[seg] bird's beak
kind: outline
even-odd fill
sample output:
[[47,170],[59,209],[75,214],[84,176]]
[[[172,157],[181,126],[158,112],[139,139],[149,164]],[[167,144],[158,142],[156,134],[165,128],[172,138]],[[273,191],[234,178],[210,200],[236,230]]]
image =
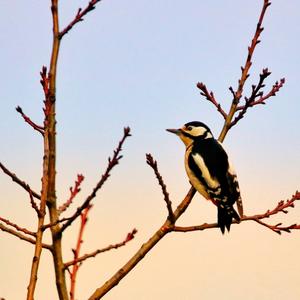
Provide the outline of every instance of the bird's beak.
[[166,131],[173,133],[177,135],[178,135],[182,132],[181,131],[180,129],[166,129]]

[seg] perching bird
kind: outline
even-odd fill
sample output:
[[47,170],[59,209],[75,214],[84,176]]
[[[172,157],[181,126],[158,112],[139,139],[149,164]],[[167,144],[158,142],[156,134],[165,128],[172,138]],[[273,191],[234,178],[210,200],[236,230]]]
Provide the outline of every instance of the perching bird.
[[[208,127],[203,122],[194,121],[186,124],[181,129],[166,129],[170,132],[178,135],[186,146],[185,159],[185,169],[191,183],[198,192],[207,199],[212,201],[218,207],[218,225],[224,234],[226,227],[229,232],[233,219],[240,222],[240,218],[243,214],[242,202],[241,200],[239,186],[235,172],[221,143],[214,138],[212,133]],[[236,202],[240,216],[236,212],[233,206]]]

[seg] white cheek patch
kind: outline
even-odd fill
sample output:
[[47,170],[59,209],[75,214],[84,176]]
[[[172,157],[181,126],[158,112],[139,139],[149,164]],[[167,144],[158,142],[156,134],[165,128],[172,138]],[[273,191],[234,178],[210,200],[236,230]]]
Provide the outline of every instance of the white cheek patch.
[[193,127],[193,129],[188,133],[194,136],[202,136],[206,135],[205,139],[206,138],[212,138],[212,135],[211,134],[206,128],[202,127]]
[[201,171],[202,172],[202,176],[210,188],[215,189],[219,187],[219,182],[211,176],[210,172],[209,171],[204,162],[203,158],[198,154],[192,154],[192,156],[196,164]]
[[193,127],[193,128],[190,132],[191,135],[195,136],[199,136],[204,135],[207,130],[206,128],[200,127]]

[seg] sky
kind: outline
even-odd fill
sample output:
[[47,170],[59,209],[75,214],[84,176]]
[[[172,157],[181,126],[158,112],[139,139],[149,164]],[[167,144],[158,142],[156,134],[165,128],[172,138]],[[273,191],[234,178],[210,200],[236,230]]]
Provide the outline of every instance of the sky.
[[[76,299],[85,299],[116,272],[163,223],[167,213],[161,192],[153,172],[145,163],[145,153],[151,153],[157,161],[175,208],[180,202],[190,187],[183,167],[184,145],[174,136],[167,133],[165,128],[178,128],[188,121],[199,120],[207,124],[217,137],[224,121],[211,105],[200,95],[195,83],[203,81],[226,110],[231,102],[230,86],[236,88],[240,74],[262,5],[262,0],[241,1],[235,0],[220,1],[136,0],[105,0],[68,34],[63,39],[59,56],[57,86],[57,193],[60,204],[64,202],[78,173],[82,173],[85,177],[82,189],[69,213],[81,203],[95,185],[106,168],[107,162],[122,135],[124,126],[131,126],[132,136],[125,142],[122,159],[95,200],[84,238],[82,254],[122,241],[133,228],[139,229],[136,238],[125,247],[98,256],[85,262],[79,272]],[[166,236],[121,283],[103,298],[109,300],[138,300],[167,299],[182,300],[241,299],[277,300],[282,299],[296,300],[300,298],[299,274],[300,262],[298,253],[300,246],[299,230],[280,236],[253,222],[242,222],[223,237],[218,229],[189,233],[172,233]],[[275,207],[278,201],[288,199],[299,188],[300,168],[299,99],[300,7],[299,0],[279,1],[274,0],[266,15],[261,41],[256,50],[245,92],[248,96],[252,84],[256,84],[262,69],[267,67],[273,72],[266,82],[266,92],[283,76],[287,82],[277,95],[269,99],[266,105],[252,108],[238,125],[232,128],[224,142],[237,171],[246,215],[262,213]],[[14,108],[19,105],[36,123],[43,123],[43,95],[39,80],[39,73],[43,65],[48,66],[51,48],[51,25],[50,1],[2,1],[0,10],[1,64],[0,83],[0,134],[1,138],[0,161],[39,192],[42,164],[42,138],[24,123]],[[25,298],[34,247],[0,231],[0,296],[8,300]],[[36,229],[36,220],[27,194],[4,174],[0,174],[0,216],[32,230]],[[197,194],[184,216],[178,221],[178,225],[193,225],[216,221],[216,208]],[[57,299],[51,258],[47,252],[43,253],[35,299]],[[88,1],[60,1],[59,7],[61,28],[67,25],[80,7],[84,7]],[[71,260],[78,229],[78,222],[64,236],[64,260]],[[300,221],[300,203],[286,215],[281,214],[267,221],[272,225],[282,221],[286,226]]]

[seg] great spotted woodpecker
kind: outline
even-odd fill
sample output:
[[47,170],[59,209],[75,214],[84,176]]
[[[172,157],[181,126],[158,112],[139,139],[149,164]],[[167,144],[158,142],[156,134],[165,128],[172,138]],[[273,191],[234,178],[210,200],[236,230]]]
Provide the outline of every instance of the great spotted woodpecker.
[[[243,214],[242,202],[237,177],[232,165],[228,160],[228,156],[221,143],[214,138],[210,129],[203,122],[194,121],[186,124],[181,129],[168,129],[166,130],[177,135],[182,140],[186,147],[185,158],[185,169],[191,183],[198,192],[207,199],[212,201],[218,207],[218,224],[223,234],[226,227],[229,232],[233,219],[239,222],[240,218]],[[236,202],[240,216],[236,212],[233,206]]]

